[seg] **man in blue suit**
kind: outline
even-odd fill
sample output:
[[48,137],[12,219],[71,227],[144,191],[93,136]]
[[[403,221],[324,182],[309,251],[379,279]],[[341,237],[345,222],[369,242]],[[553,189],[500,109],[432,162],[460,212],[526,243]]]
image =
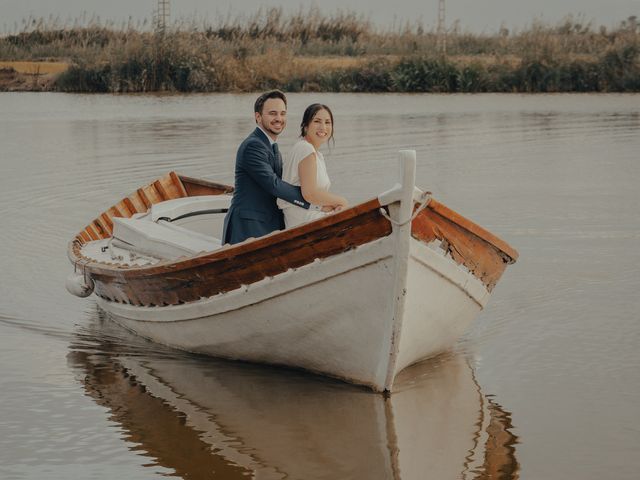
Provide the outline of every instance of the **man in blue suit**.
[[262,94],[255,102],[254,109],[257,128],[241,144],[237,152],[235,168],[235,188],[230,208],[225,218],[223,234],[223,243],[235,244],[251,237],[259,237],[285,228],[282,211],[277,207],[276,198],[280,198],[304,208],[309,208],[310,204],[303,199],[300,187],[282,181],[282,159],[276,142],[279,134],[283,131],[286,125],[287,104],[285,95],[280,91],[274,90]]

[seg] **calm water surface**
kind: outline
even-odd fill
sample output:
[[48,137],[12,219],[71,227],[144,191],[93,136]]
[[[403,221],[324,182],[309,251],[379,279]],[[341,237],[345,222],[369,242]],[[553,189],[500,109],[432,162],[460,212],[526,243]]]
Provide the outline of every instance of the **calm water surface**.
[[71,267],[66,258],[66,242],[94,215],[140,185],[170,170],[231,183],[236,145],[253,129],[251,109],[255,95],[154,96],[98,96],[1,93],[0,98],[0,246],[0,478],[181,478],[412,479],[526,478],[531,479],[636,479],[640,462],[640,95],[447,96],[291,94],[289,126],[281,141],[283,151],[293,143],[304,106],[318,100],[333,107],[336,118],[336,144],[326,156],[333,189],[358,203],[394,184],[396,153],[401,148],[415,148],[418,156],[418,184],[451,207],[493,231],[520,251],[520,261],[508,270],[484,312],[452,352],[403,372],[398,393],[387,398],[341,383],[297,372],[219,361],[176,352],[139,339],[103,318],[92,300],[71,297],[63,287]]

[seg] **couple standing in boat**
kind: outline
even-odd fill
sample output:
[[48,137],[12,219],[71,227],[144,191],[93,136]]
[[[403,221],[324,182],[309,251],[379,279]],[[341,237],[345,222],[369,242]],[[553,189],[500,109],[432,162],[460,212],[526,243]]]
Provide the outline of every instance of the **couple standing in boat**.
[[324,215],[344,209],[347,205],[346,198],[329,192],[330,183],[323,156],[319,148],[333,137],[333,114],[327,105],[311,104],[304,112],[301,124],[300,139],[292,148],[283,164],[277,141],[287,122],[287,97],[280,91],[274,90],[262,94],[255,102],[254,111],[257,127],[242,143],[237,152],[235,168],[235,188],[230,208],[224,220],[223,243],[235,244],[251,237],[258,237],[320,218]]

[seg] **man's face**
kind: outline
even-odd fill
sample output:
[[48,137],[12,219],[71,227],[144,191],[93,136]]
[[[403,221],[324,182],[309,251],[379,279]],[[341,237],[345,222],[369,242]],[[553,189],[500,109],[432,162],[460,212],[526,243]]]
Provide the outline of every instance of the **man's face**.
[[255,113],[256,122],[275,140],[278,135],[283,131],[286,125],[286,106],[283,100],[276,98],[270,98],[265,102],[261,113]]

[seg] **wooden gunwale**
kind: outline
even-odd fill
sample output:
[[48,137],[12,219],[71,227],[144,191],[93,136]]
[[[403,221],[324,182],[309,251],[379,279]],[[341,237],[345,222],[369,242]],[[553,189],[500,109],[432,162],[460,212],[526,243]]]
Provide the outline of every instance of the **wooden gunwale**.
[[162,305],[177,304],[206,298],[238,288],[310,263],[316,260],[336,255],[391,234],[392,230],[391,223],[380,214],[378,200],[374,199],[324,219],[288,230],[276,232],[258,239],[253,239],[209,253],[176,261],[150,266],[124,269],[102,264],[89,263],[84,267],[94,280],[96,295],[115,301],[145,305]]
[[235,189],[231,186],[214,182],[208,180],[195,178],[182,175],[177,175],[184,188],[185,196],[211,195],[226,194],[232,193]]
[[378,199],[373,199],[318,221],[302,225],[291,229],[274,232],[268,235],[255,239],[249,239],[244,242],[232,246],[228,244],[216,251],[182,259],[157,263],[153,265],[124,267],[116,264],[111,265],[98,262],[87,263],[87,267],[90,267],[92,272],[108,275],[111,271],[126,272],[127,277],[140,276],[151,276],[169,272],[173,273],[219,260],[231,259],[262,249],[269,248],[276,244],[304,236],[322,235],[322,231],[328,227],[339,223],[348,222],[363,214],[381,208]]
[[509,264],[515,263],[519,255],[515,249],[499,238],[488,231],[439,202],[433,199],[431,199],[427,207],[452,222],[492,245],[508,256],[511,260]]
[[441,248],[457,263],[462,265],[484,284],[488,290],[492,291],[506,268],[506,265],[514,263],[518,256],[517,252],[505,242],[479,226],[440,203],[432,199],[426,208],[419,213],[412,223],[411,233],[414,238],[424,243],[429,243],[436,240],[440,241]]

